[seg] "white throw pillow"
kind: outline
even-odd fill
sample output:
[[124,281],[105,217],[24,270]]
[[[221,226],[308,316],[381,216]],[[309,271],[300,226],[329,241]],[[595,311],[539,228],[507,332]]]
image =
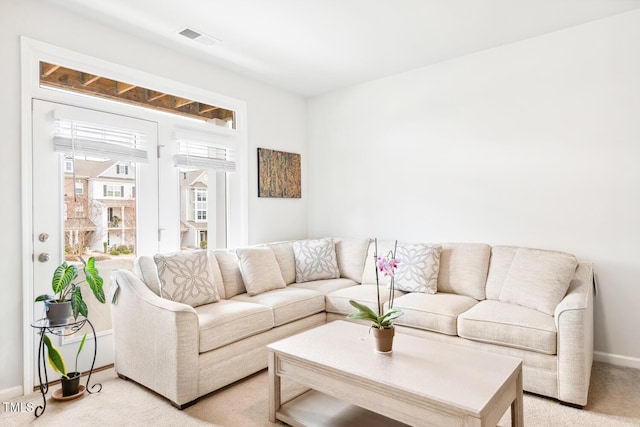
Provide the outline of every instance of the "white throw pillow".
[[219,301],[220,297],[215,284],[206,251],[199,250],[190,252],[179,252],[168,254],[158,254],[153,257],[157,267],[160,284],[160,296],[166,299],[190,305],[194,307]]
[[544,250],[524,248],[518,248],[504,281],[499,300],[503,302],[512,303],[537,310],[553,316],[555,309],[565,295],[567,291],[577,266],[577,261],[574,256],[566,253]]
[[268,247],[237,248],[236,252],[243,281],[248,294],[252,296],[271,290],[285,288],[286,285],[281,272],[273,250]]
[[298,283],[316,280],[340,278],[340,275],[338,267],[333,239],[318,239],[316,240],[295,241],[293,245],[296,268],[296,282]]
[[419,292],[433,294],[437,293],[437,286],[441,248],[441,245],[425,244],[413,244],[399,243],[396,252],[396,258],[399,262],[394,281],[396,289],[408,292]]

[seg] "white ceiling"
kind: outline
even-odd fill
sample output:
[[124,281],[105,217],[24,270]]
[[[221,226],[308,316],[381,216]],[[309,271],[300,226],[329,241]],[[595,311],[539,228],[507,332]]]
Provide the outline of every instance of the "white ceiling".
[[[640,8],[640,0],[66,0],[47,0],[78,13],[92,17],[120,29],[210,62],[233,71],[293,92],[309,96],[422,67],[439,62]],[[221,40],[217,45],[207,47],[178,35],[186,26]]]

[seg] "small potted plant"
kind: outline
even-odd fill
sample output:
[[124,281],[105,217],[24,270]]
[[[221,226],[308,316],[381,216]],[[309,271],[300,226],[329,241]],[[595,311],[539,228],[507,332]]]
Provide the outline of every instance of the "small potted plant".
[[53,344],[49,337],[43,332],[42,338],[48,350],[48,360],[51,367],[57,372],[61,374],[62,396],[65,397],[77,395],[80,391],[80,373],[77,367],[78,361],[78,357],[83,348],[87,334],[83,336],[77,351],[75,361],[75,368],[74,372],[67,372],[63,356]]
[[88,309],[81,292],[79,285],[84,282],[87,282],[97,300],[102,303],[105,303],[105,297],[103,289],[103,280],[95,266],[95,261],[94,257],[90,257],[86,262],[82,257],[79,257],[83,264],[84,280],[74,283],[74,281],[78,276],[79,272],[76,266],[67,264],[66,261],[56,268],[52,280],[52,289],[55,295],[44,294],[37,297],[35,301],[44,301],[48,317],[50,324],[61,324],[66,322],[72,313],[75,320],[80,314],[86,317],[88,314]]
[[[390,352],[392,349],[393,338],[395,331],[393,324],[394,320],[404,314],[402,310],[393,307],[395,292],[394,280],[395,274],[399,261],[395,256],[397,245],[397,241],[395,242],[393,251],[390,251],[386,257],[378,257],[377,238],[374,241],[375,246],[374,257],[376,261],[375,264],[377,300],[377,313],[365,305],[352,300],[348,302],[359,311],[349,314],[347,318],[370,320],[376,342],[376,351],[384,353]],[[382,303],[380,297],[379,272],[383,272],[385,276],[390,277],[388,305],[388,310],[384,312]]]

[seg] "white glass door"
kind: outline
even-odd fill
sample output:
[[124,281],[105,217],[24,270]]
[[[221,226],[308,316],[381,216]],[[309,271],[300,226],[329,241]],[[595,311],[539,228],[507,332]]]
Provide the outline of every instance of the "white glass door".
[[[54,270],[64,261],[82,268],[81,259],[95,258],[100,275],[104,280],[105,304],[99,303],[86,283],[81,284],[82,296],[88,307],[88,317],[96,331],[98,349],[95,368],[113,363],[113,345],[111,328],[110,273],[115,269],[132,269],[136,253],[154,254],[158,249],[158,221],[157,122],[150,121],[40,100],[33,100],[33,182],[33,295],[52,294],[51,282]],[[53,343],[59,348],[65,359],[68,371],[75,371],[75,359],[79,341],[85,332],[89,333],[85,347],[79,357],[77,369],[82,372],[90,369],[93,356],[93,334],[86,324],[83,329],[70,336],[63,337],[51,336]],[[34,306],[34,320],[44,317],[44,304],[38,301]],[[49,380],[57,379],[60,375],[49,371]],[[35,336],[34,345],[36,357],[39,336]],[[81,272],[78,279],[84,278]]]

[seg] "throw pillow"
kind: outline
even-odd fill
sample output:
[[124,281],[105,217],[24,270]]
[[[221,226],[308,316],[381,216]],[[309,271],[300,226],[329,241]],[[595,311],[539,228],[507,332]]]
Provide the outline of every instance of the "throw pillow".
[[503,302],[512,303],[537,310],[553,316],[555,309],[565,295],[567,291],[577,266],[577,260],[573,255],[552,251],[524,248],[518,248],[504,281],[499,300]]
[[399,243],[396,252],[396,257],[399,261],[394,280],[396,289],[408,292],[419,292],[433,294],[437,293],[437,286],[441,246],[429,244],[409,244]]
[[166,299],[190,305],[194,307],[219,301],[219,296],[209,263],[206,251],[179,252],[168,254],[158,254],[153,257],[158,269],[158,276],[160,283],[160,296]]
[[243,281],[248,294],[252,296],[271,290],[285,288],[286,285],[278,264],[273,250],[268,247],[254,247],[248,248],[237,249],[236,252]]
[[318,239],[316,240],[295,241],[293,245],[296,268],[296,282],[298,283],[316,280],[340,278],[340,275],[337,263],[333,239]]

